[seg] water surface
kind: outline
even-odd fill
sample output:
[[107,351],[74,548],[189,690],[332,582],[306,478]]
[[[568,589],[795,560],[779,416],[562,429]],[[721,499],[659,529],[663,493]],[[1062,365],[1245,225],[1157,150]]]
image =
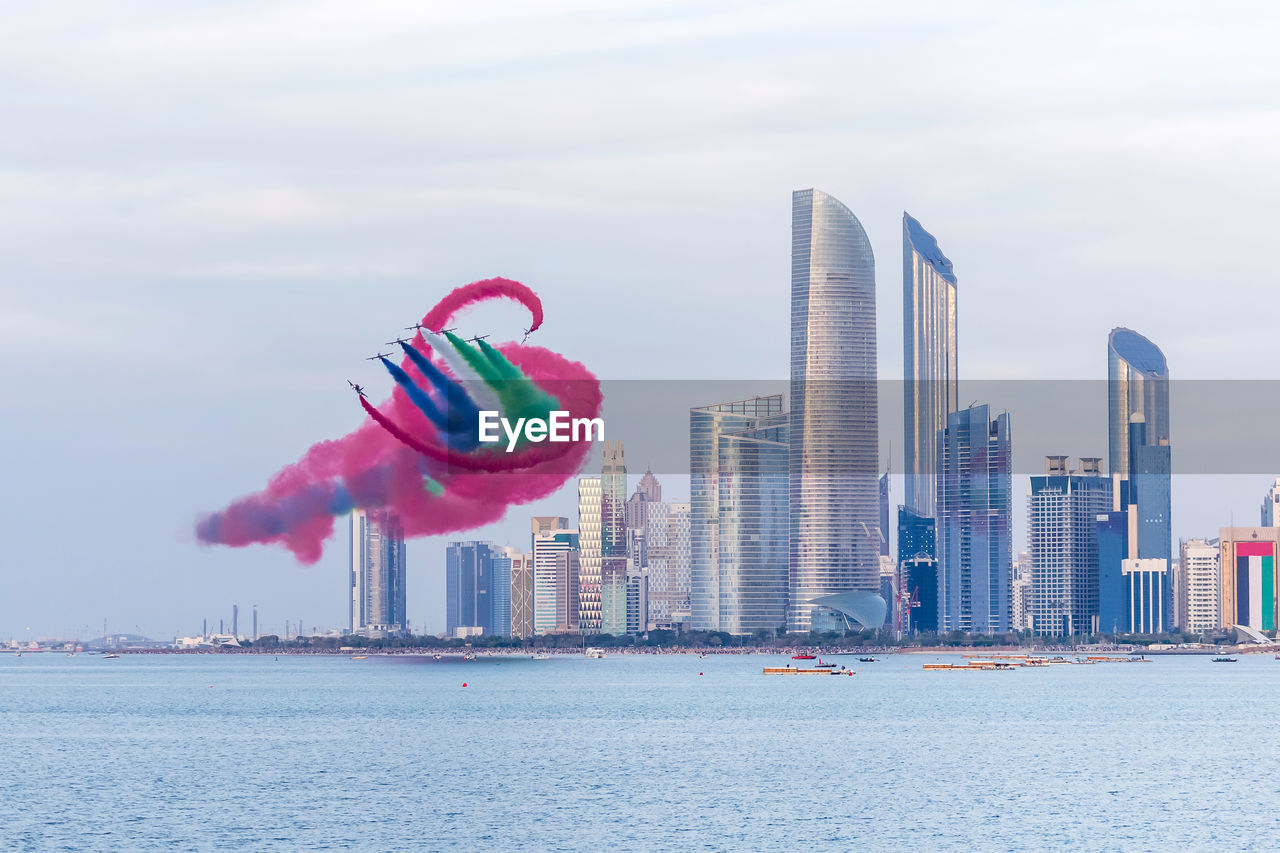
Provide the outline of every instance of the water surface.
[[786,659],[763,656],[612,656],[600,661],[565,655],[545,661],[498,658],[468,662],[342,657],[125,655],[118,659],[46,654],[0,657],[0,850],[517,850],[1188,849],[1273,848],[1278,831],[1276,707],[1280,706],[1280,663],[1268,655],[1243,656],[1237,664],[1213,664],[1206,657],[1156,658],[1152,663],[1054,667],[1008,672],[923,672],[932,656],[900,655],[861,665],[853,656],[832,658],[859,670],[855,677],[762,676],[761,669]]

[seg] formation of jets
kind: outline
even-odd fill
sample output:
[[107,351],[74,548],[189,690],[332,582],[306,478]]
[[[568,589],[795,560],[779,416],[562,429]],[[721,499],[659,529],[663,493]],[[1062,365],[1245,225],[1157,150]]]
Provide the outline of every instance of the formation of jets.
[[[360,397],[366,397],[365,391],[361,385],[348,380],[348,384]],[[409,345],[410,341],[404,338],[399,337],[392,341],[384,342],[384,344],[389,346],[397,344],[402,345]],[[391,357],[393,353],[377,353],[365,360],[374,361]],[[466,340],[470,343],[476,343],[491,336],[486,334],[478,335]],[[419,323],[405,328],[405,331],[418,331],[426,328],[423,324]],[[521,343],[526,343],[533,330],[526,328]],[[438,330],[437,334],[443,334],[456,331],[456,327],[452,327]]]

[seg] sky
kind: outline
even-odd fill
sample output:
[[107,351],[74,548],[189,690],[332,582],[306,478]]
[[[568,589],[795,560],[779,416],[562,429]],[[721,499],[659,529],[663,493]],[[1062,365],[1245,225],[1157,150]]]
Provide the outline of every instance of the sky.
[[[344,379],[388,387],[365,357],[456,285],[497,274],[522,280],[541,294],[548,319],[535,342],[586,364],[604,379],[783,379],[787,374],[791,190],[816,186],[844,201],[864,224],[876,253],[881,376],[901,376],[901,214],[906,209],[937,237],[960,278],[960,374],[965,379],[1103,379],[1107,331],[1120,324],[1139,330],[1163,348],[1175,379],[1278,379],[1273,336],[1280,296],[1268,247],[1280,221],[1280,67],[1273,59],[1280,23],[1270,3],[1001,3],[341,2],[91,2],[27,5],[9,11],[0,38],[0,354],[7,389],[1,414],[0,637],[99,636],[105,618],[112,629],[169,638],[258,604],[264,629],[345,626],[345,537],[336,539],[318,565],[299,567],[282,548],[208,549],[194,544],[193,519],[253,490],[316,441],[346,434],[363,420]],[[1175,482],[1174,536],[1211,535],[1229,519],[1252,522],[1273,472]],[[409,616],[415,630],[443,629],[443,542],[436,537],[410,543]],[[572,489],[465,537],[523,544],[529,514],[575,514]],[[463,331],[517,339],[523,318],[514,308],[486,308],[464,319]],[[672,499],[687,496],[687,475],[660,472]],[[1105,431],[1092,446],[1062,452],[1105,455]]]

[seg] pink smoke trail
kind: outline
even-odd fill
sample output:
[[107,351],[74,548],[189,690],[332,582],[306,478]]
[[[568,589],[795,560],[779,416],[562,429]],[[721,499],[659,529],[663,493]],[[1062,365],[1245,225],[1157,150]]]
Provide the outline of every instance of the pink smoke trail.
[[531,289],[519,282],[501,277],[496,277],[475,282],[458,288],[443,299],[423,318],[422,325],[432,331],[437,332],[446,327],[458,312],[479,302],[496,298],[512,299],[522,304],[531,312],[530,332],[536,331],[543,323],[543,313],[540,300]]

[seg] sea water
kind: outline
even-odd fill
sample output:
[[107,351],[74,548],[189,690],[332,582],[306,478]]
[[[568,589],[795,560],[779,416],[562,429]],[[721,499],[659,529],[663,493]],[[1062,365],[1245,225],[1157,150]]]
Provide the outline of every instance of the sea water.
[[63,655],[0,655],[0,850],[486,850],[1275,849],[1279,835],[1280,663],[1268,655],[1242,656],[1236,664],[1215,664],[1206,657],[1156,657],[1150,662],[975,672],[923,672],[934,655],[889,655],[867,664],[847,655],[831,659],[857,670],[854,677],[761,674],[788,659],[758,655],[610,655],[604,659],[496,657],[467,662],[426,658],[259,655]]

